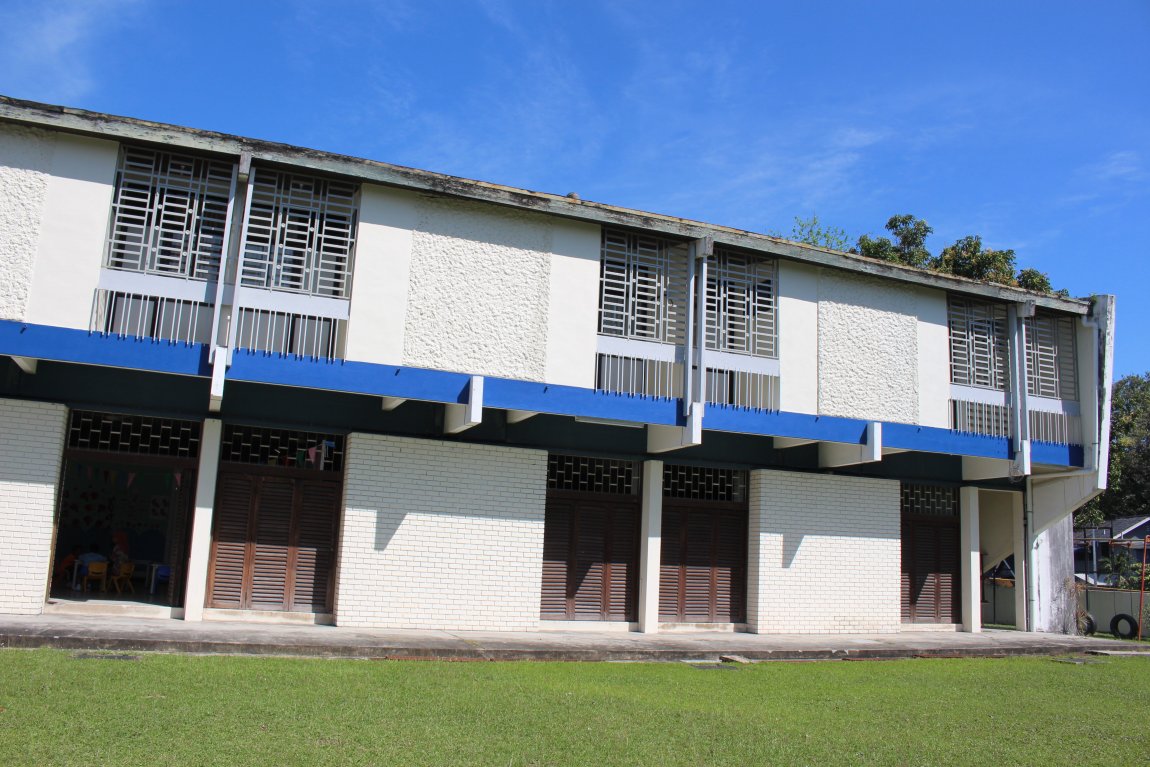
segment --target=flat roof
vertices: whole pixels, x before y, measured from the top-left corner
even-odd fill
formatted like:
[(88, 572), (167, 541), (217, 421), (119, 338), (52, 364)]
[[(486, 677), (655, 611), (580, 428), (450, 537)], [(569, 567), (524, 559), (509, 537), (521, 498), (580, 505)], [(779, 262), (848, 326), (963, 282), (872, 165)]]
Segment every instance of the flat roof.
[(608, 226), (629, 227), (678, 238), (695, 239), (710, 236), (718, 243), (805, 263), (1008, 302), (1033, 302), (1039, 306), (1080, 315), (1089, 314), (1090, 302), (1084, 299), (1066, 298), (904, 266), (734, 228), (542, 192), (538, 192), (274, 142), (0, 96), (0, 120), (32, 127), (132, 142), (143, 142), (239, 157), (247, 153), (253, 160), (288, 165), (386, 186), (484, 202)]

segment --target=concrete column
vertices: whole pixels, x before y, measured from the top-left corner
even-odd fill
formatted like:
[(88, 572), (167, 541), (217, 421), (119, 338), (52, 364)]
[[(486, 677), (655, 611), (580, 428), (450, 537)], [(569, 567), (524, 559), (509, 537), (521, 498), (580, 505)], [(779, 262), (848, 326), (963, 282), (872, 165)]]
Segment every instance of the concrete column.
[(659, 629), (659, 585), (660, 578), (663, 472), (663, 461), (649, 460), (643, 463), (640, 569), (639, 586), (639, 631), (645, 633), (654, 633)]
[(184, 621), (202, 621), (208, 576), (213, 511), (221, 446), (222, 424), (221, 420), (208, 418), (204, 421), (201, 439), (201, 450), (197, 472), (197, 480), (185, 600)]
[(1027, 539), (1025, 531), (1025, 523), (1024, 502), (1022, 493), (1012, 493), (1012, 525), (1015, 583), (1014, 598), (1015, 620), (1016, 630), (1027, 631), (1027, 590), (1029, 586), (1027, 575)]
[(962, 622), (962, 630), (968, 632), (981, 632), (981, 566), (979, 532), (979, 490), (975, 487), (963, 487), (960, 491), (960, 583)]

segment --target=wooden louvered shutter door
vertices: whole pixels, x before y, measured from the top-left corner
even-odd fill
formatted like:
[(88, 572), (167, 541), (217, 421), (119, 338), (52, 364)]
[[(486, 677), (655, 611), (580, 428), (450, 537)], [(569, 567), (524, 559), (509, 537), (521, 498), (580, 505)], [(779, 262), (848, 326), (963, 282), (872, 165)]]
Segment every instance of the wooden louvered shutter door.
[(639, 512), (636, 504), (619, 504), (610, 509), (607, 546), (608, 556), (605, 588), (606, 594), (604, 617), (609, 620), (634, 620), (637, 616), (637, 599)]
[(961, 623), (961, 608), (959, 582), (959, 570), (960, 566), (959, 555), (959, 531), (957, 525), (941, 525), (936, 528), (937, 553), (936, 570), (938, 605), (936, 620), (945, 623)]
[(569, 592), (573, 601), (573, 618), (599, 620), (605, 617), (606, 540), (608, 517), (606, 509), (598, 503), (580, 503), (575, 522), (575, 554), (570, 575)]
[(745, 622), (746, 600), (746, 567), (748, 514), (741, 511), (721, 511), (716, 514), (714, 581), (715, 587), (712, 622)]
[(681, 510), (664, 502), (662, 517), (662, 531), (659, 594), (659, 610), (660, 618), (669, 621), (681, 620), (682, 609), (680, 603), (682, 591), (682, 567), (684, 514)]
[(568, 605), (568, 572), (571, 556), (571, 531), (573, 511), (572, 504), (568, 501), (549, 495), (545, 513), (541, 602), (541, 617), (545, 619), (556, 619), (560, 620), (569, 618)]
[(913, 593), (913, 539), (910, 534), (911, 525), (904, 519), (901, 525), (901, 574), (900, 585), (901, 617), (903, 622), (913, 622), (913, 611), (914, 598)]
[(915, 622), (938, 622), (938, 579), (936, 570), (937, 560), (937, 542), (933, 527), (926, 524), (919, 523), (912, 527), (913, 552), (913, 579), (912, 594), (914, 601), (912, 608)]
[(252, 478), (242, 475), (221, 473), (218, 486), (213, 525), (211, 582), (208, 603), (210, 607), (238, 609), (244, 607), (244, 588), (253, 486)]
[(336, 527), (340, 502), (340, 488), (332, 482), (299, 482), (300, 496), (296, 524), (293, 573), (292, 606), (293, 610), (328, 612), (332, 605), (332, 577), (334, 568)]
[(264, 477), (259, 480), (255, 526), (252, 554), (250, 606), (254, 609), (277, 610), (288, 610), (287, 585), (291, 524), (293, 515), (294, 481), (269, 477)]
[(695, 509), (686, 512), (684, 566), (682, 603), (683, 607), (682, 620), (689, 622), (708, 622), (712, 621), (713, 593), (713, 550), (714, 526), (709, 513)]

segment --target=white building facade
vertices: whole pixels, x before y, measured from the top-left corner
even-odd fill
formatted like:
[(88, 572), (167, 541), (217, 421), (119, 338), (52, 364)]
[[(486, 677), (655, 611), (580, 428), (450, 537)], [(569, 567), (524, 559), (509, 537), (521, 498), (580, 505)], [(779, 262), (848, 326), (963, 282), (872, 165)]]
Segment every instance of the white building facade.
[(924, 629), (979, 630), (983, 571), (1014, 555), (1019, 627), (1056, 632), (1071, 627), (1069, 514), (1105, 486), (1114, 298), (1064, 299), (925, 272), (727, 228), (231, 136), (0, 98), (0, 431), (8, 447), (0, 458), (0, 613), (82, 608), (104, 597), (71, 591), (75, 576), (58, 565), (73, 547), (130, 550), (140, 599), (171, 618), (309, 620), (359, 627), (524, 630), (568, 627), (649, 631), (702, 627), (766, 633), (883, 633)]

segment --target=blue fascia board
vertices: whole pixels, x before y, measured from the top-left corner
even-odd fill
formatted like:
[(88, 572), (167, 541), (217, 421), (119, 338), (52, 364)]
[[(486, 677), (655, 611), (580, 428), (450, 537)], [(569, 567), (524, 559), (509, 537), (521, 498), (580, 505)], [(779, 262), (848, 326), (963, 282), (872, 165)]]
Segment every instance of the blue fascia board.
[(1069, 445), (1032, 441), (1031, 446), (1031, 463), (1064, 466), (1084, 467), (1085, 463), (1084, 447), (1079, 445)]
[(152, 372), (192, 376), (210, 376), (211, 369), (208, 359), (208, 349), (206, 345), (121, 337), (74, 329), (4, 320), (0, 320), (0, 354), (60, 362), (106, 366)]
[(883, 423), (883, 447), (925, 452), (949, 454), (1005, 460), (1012, 460), (1013, 454), (1009, 439), (954, 431), (949, 429), (899, 423)]
[(708, 404), (704, 413), (703, 424), (706, 430), (765, 435), (789, 438), (818, 440), (851, 444), (864, 444), (866, 440), (867, 421), (833, 416), (804, 414), (782, 411), (763, 411)]
[(462, 404), (466, 402), (471, 376), (460, 373), (361, 362), (317, 359), (242, 350), (233, 352), (231, 365), (226, 374), (226, 380), (307, 388), (358, 394)]
[(596, 418), (646, 424), (671, 425), (685, 425), (685, 420), (682, 415), (682, 400), (604, 392), (578, 387), (538, 383), (488, 377), (485, 381), (485, 407), (522, 410), (553, 414)]

